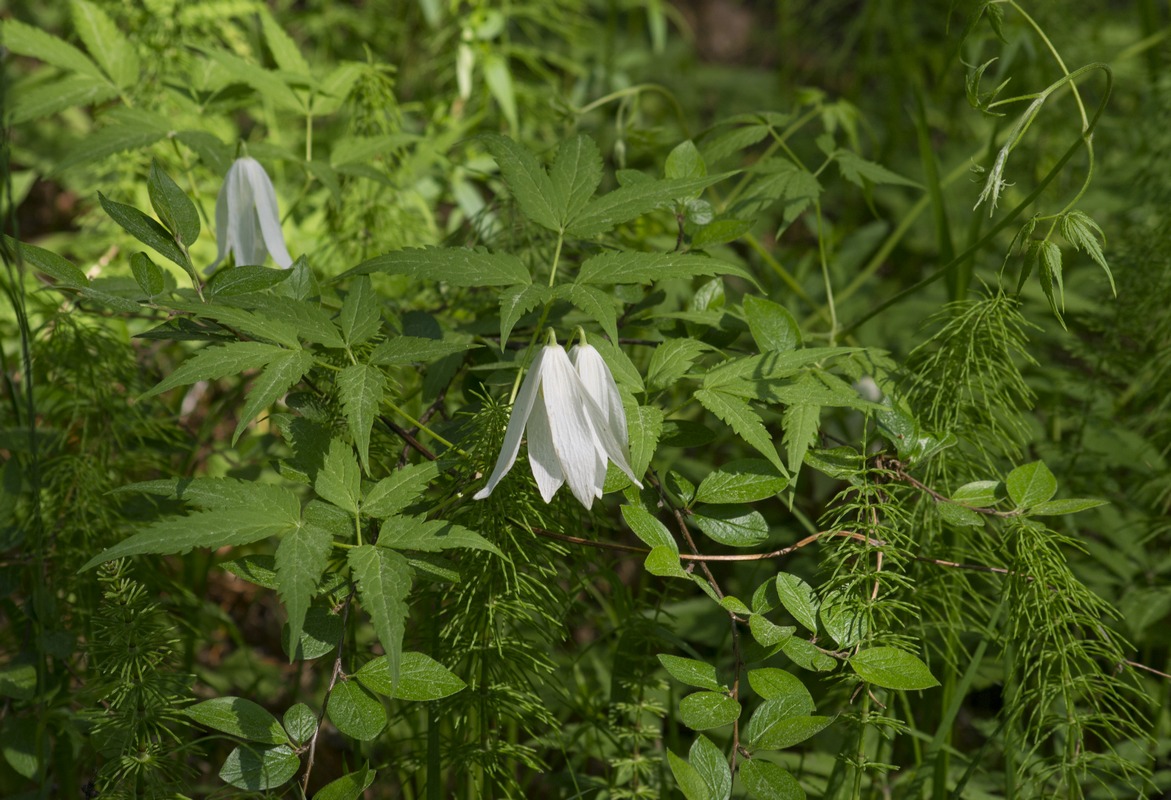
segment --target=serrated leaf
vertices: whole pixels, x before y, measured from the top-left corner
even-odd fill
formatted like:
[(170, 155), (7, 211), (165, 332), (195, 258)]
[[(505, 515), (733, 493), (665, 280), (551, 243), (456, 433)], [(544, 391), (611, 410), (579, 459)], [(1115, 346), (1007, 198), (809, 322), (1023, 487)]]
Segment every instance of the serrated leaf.
[(300, 760), (294, 751), (287, 745), (279, 745), (266, 747), (245, 744), (237, 747), (228, 755), (219, 772), (219, 777), (226, 782), (238, 788), (253, 791), (263, 791), (281, 786), (295, 775), (300, 766)]
[(421, 464), (409, 465), (395, 471), (389, 476), (379, 481), (368, 493), (362, 503), (361, 510), (363, 514), (382, 520), (396, 514), (420, 497), (429, 484), (438, 476), (438, 465), (435, 461)]
[(364, 792), (373, 782), (377, 773), (369, 769), (368, 764), (364, 764), (362, 768), (356, 772), (347, 774), (330, 782), (314, 793), (313, 800), (359, 800)]
[(744, 312), (752, 336), (761, 352), (791, 352), (801, 347), (801, 333), (796, 321), (790, 312), (783, 306), (772, 301), (752, 295), (746, 295), (742, 302)]
[(695, 399), (716, 416), (731, 427), (736, 434), (766, 457), (782, 474), (787, 474), (774, 445), (760, 418), (747, 402), (737, 397), (722, 392), (704, 388), (696, 391), (694, 395)]
[(1100, 227), (1088, 216), (1082, 212), (1076, 210), (1068, 213), (1061, 220), (1061, 235), (1076, 248), (1085, 251), (1107, 274), (1113, 294), (1117, 295), (1114, 279), (1099, 242), (1104, 237)]
[(248, 391), (246, 401), (240, 412), (239, 420), (232, 439), (233, 446), (250, 422), (264, 409), (276, 402), (312, 368), (314, 362), (313, 355), (310, 351), (298, 349), (284, 351), (265, 366)]
[(276, 717), (256, 703), (241, 697), (220, 697), (198, 703), (182, 710), (185, 715), (206, 727), (251, 741), (272, 744), (283, 744), (289, 741), (288, 736)]
[(462, 248), (448, 248), (432, 247), (423, 249), (410, 249), (392, 252), (369, 260), (340, 276), (339, 280), (354, 276), (380, 272), (388, 274), (402, 274), (429, 281), (443, 281), (455, 286), (467, 287), (480, 286), (506, 286), (531, 283), (531, 275), (517, 256)]
[(205, 57), (222, 68), (230, 83), (237, 83), (249, 86), (267, 101), (271, 102), (279, 109), (303, 114), (305, 110), (304, 103), (284, 79), (278, 73), (271, 71), (224, 50), (208, 48), (200, 50)]
[(364, 469), (369, 470), (369, 446), (372, 427), (385, 391), (385, 377), (380, 370), (367, 364), (356, 364), (345, 368), (339, 373), (337, 381), (344, 414)]
[(754, 283), (754, 278), (743, 268), (708, 256), (678, 253), (652, 253), (628, 251), (617, 251), (591, 257), (582, 264), (575, 282), (587, 284), (647, 284), (670, 278), (689, 278), (697, 276), (714, 276), (733, 275)]
[(304, 703), (296, 703), (284, 712), (283, 719), (283, 726), (293, 743), (298, 746), (307, 742), (318, 728), (318, 722), (316, 714)]
[(712, 800), (711, 791), (707, 783), (695, 767), (669, 750), (667, 754), (668, 764), (675, 779), (676, 785), (686, 800)]
[(479, 534), (465, 527), (442, 520), (426, 520), (421, 517), (393, 516), (383, 521), (377, 543), (379, 547), (427, 552), (439, 552), (446, 549), (459, 548), (489, 551), (498, 556), (503, 556), (496, 546)]
[(1057, 480), (1043, 461), (1036, 461), (1016, 468), (1008, 475), (1005, 482), (1008, 494), (1017, 507), (1026, 509), (1051, 499), (1057, 490)]
[(583, 209), (599, 186), (602, 176), (602, 160), (596, 144), (590, 137), (580, 134), (562, 142), (559, 148), (550, 173), (551, 184), (556, 199), (555, 207), (559, 217), (560, 227), (565, 227), (572, 223), (579, 212)]
[(510, 334), (517, 321), (526, 313), (548, 301), (553, 294), (547, 286), (527, 284), (522, 284), (507, 288), (500, 293), (500, 333), (502, 350), (506, 345)]
[[(164, 120), (148, 112), (139, 112), (118, 117), (122, 121), (108, 125), (94, 133), (89, 134), (75, 145), (56, 164), (53, 171), (58, 174), (78, 165), (93, 163), (112, 155), (130, 150), (145, 148), (166, 137), (168, 131)], [(111, 111), (107, 116), (114, 116)]]
[(834, 155), (843, 178), (857, 186), (865, 188), (866, 183), (908, 186), (918, 188), (922, 188), (920, 184), (897, 174), (881, 165), (867, 160), (851, 151), (839, 150)]
[(263, 7), (259, 15), (266, 42), (275, 62), (280, 69), (308, 79), (311, 74), (309, 65), (301, 53), (300, 48), (280, 26), (267, 7)]
[(377, 300), (369, 279), (364, 276), (358, 276), (351, 282), (340, 312), (337, 321), (344, 340), (351, 348), (366, 342), (378, 332), (381, 321)]
[(726, 757), (723, 752), (704, 736), (700, 735), (696, 739), (689, 751), (689, 760), (704, 780), (710, 791), (710, 796), (716, 800), (729, 800), (732, 788), (732, 774)]
[(322, 498), (356, 517), (359, 510), (361, 473), (352, 449), (349, 445), (338, 439), (333, 439), (321, 467), (317, 473), (314, 488)]
[(188, 272), (192, 272), (192, 265), (185, 253), (181, 250), (169, 232), (161, 225), (136, 208), (110, 200), (99, 191), (99, 202), (110, 217), (134, 237)]
[(108, 82), (100, 68), (80, 50), (67, 42), (37, 27), (9, 18), (0, 22), (0, 30), (5, 48), (11, 53), (35, 58), (60, 69), (79, 73)]
[(283, 536), (275, 554), (275, 567), (278, 578), (278, 593), (287, 611), (290, 640), (300, 641), (304, 622), (313, 594), (326, 567), (333, 540), (329, 531), (314, 525), (303, 525), (290, 531)]
[(1062, 515), (1075, 513), (1108, 504), (1104, 500), (1088, 498), (1070, 498), (1066, 499), (1051, 500), (1039, 503), (1029, 509), (1030, 516), (1041, 516)]
[(648, 467), (656, 451), (663, 424), (663, 412), (655, 406), (637, 406), (633, 413), (627, 414), (628, 429), (630, 444), (630, 465), (633, 473), (637, 476), (643, 475)]
[(641, 392), (645, 389), (640, 371), (634, 365), (624, 350), (616, 344), (592, 332), (587, 332), (587, 342), (598, 350), (619, 386), (627, 388), (634, 392)]
[(811, 445), (817, 442), (817, 437), (820, 424), (821, 406), (808, 403), (795, 403), (786, 407), (782, 416), (783, 436), (789, 467), (795, 479), (804, 461), (805, 455)]
[[(263, 313), (255, 313), (231, 306), (207, 303), (189, 302), (178, 299), (173, 299), (168, 302), (169, 307), (178, 311), (185, 311), (201, 318), (209, 319), (255, 338), (266, 340), (283, 345), (289, 349), (300, 349), (297, 326), (281, 321), (266, 308)], [(260, 298), (251, 298), (253, 303)]]
[(370, 690), (396, 699), (412, 701), (433, 701), (452, 695), (466, 688), (466, 683), (437, 661), (420, 652), (404, 652), (402, 657), (397, 685), (391, 680), (389, 666), (385, 657), (376, 658), (363, 665), (354, 676)]
[(751, 759), (742, 762), (738, 770), (741, 781), (751, 797), (755, 800), (806, 800), (807, 795), (798, 782), (788, 771), (776, 764), (759, 759)]
[(184, 191), (179, 187), (161, 167), (157, 161), (152, 159), (151, 169), (148, 177), (147, 186), (152, 206), (158, 216), (182, 244), (189, 247), (197, 240), (201, 229), (198, 213), (194, 204)]
[(118, 487), (115, 492), (138, 492), (173, 498), (205, 510), (228, 510), (236, 508), (275, 507), (288, 511), (288, 519), (294, 523), (299, 516), (299, 504), (294, 502), (295, 496), (281, 486), (227, 478), (182, 478), (141, 482)]
[(401, 365), (428, 362), (450, 355), (467, 351), (480, 345), (466, 343), (454, 342), (403, 335), (388, 340), (380, 344), (370, 356), (370, 363), (385, 365)]
[(849, 660), (850, 665), (861, 678), (869, 683), (885, 688), (905, 691), (926, 689), (939, 685), (938, 681), (932, 676), (928, 667), (917, 656), (893, 647), (875, 647), (863, 650), (853, 656)]
[(652, 548), (662, 547), (672, 551), (677, 566), (678, 545), (666, 527), (648, 511), (641, 506), (623, 505), (621, 511), (623, 518), (634, 533), (648, 546)]
[(71, 74), (59, 80), (30, 86), (10, 88), (8, 101), (10, 112), (9, 122), (14, 125), (20, 125), (27, 122), (48, 117), (70, 108), (96, 105), (117, 96), (118, 90), (104, 77), (94, 77), (84, 74)]
[(554, 293), (556, 297), (566, 299), (600, 325), (612, 342), (618, 342), (617, 313), (613, 295), (592, 286), (574, 283), (557, 285)]
[(386, 548), (365, 544), (348, 551), (348, 559), (362, 605), (370, 617), (385, 652), (392, 685), (397, 684), (402, 656), (402, 642), (408, 610), (405, 600), (412, 586), (412, 570), (402, 555)]
[(550, 177), (534, 155), (523, 146), (509, 138), (496, 134), (484, 134), (481, 139), (500, 167), (504, 180), (523, 214), (532, 221), (552, 231), (561, 232), (564, 218), (564, 209), (561, 202), (562, 195), (556, 190)]
[(793, 618), (809, 631), (815, 633), (817, 629), (817, 616), (819, 605), (812, 587), (797, 576), (785, 573), (779, 573), (775, 579), (775, 589), (782, 605)]
[(768, 524), (759, 512), (744, 506), (720, 505), (695, 511), (690, 519), (710, 538), (731, 547), (752, 547), (760, 544), (768, 538)]
[(73, 0), (73, 19), (76, 31), (89, 52), (118, 87), (127, 88), (140, 81), (140, 65), (136, 48), (118, 29), (105, 13), (96, 5), (86, 0)]
[(567, 232), (577, 237), (588, 237), (607, 232), (617, 225), (634, 219), (663, 205), (687, 198), (735, 173), (723, 173), (697, 178), (670, 180), (649, 180), (623, 186), (606, 194), (592, 199), (566, 228)]
[(719, 504), (748, 503), (773, 497), (787, 486), (789, 479), (779, 474), (769, 462), (759, 459), (741, 459), (726, 463), (703, 479), (697, 491), (696, 502)]
[(168, 555), (185, 553), (195, 548), (215, 550), (226, 546), (242, 546), (285, 533), (299, 525), (299, 504), (295, 496), (288, 492), (294, 507), (291, 521), (288, 513), (291, 509), (253, 508), (201, 512), (153, 523), (137, 533), (106, 549), (92, 558), (82, 567), (82, 571), (114, 559), (143, 554)]
[(672, 338), (654, 348), (647, 372), (646, 383), (648, 391), (658, 391), (670, 388), (675, 382), (688, 373), (695, 360), (705, 352), (711, 350), (710, 346), (692, 338)]
[(387, 718), (385, 709), (381, 701), (365, 688), (356, 680), (351, 679), (340, 681), (334, 685), (327, 711), (330, 720), (340, 733), (359, 741), (369, 741), (374, 739), (386, 728)]
[(723, 693), (708, 691), (700, 691), (684, 697), (679, 704), (680, 720), (692, 730), (706, 730), (730, 724), (740, 717), (741, 706), (735, 699)]
[(716, 676), (716, 669), (713, 665), (693, 659), (663, 654), (656, 656), (662, 665), (672, 677), (686, 685), (708, 690), (714, 692), (726, 692), (728, 687), (719, 682)]

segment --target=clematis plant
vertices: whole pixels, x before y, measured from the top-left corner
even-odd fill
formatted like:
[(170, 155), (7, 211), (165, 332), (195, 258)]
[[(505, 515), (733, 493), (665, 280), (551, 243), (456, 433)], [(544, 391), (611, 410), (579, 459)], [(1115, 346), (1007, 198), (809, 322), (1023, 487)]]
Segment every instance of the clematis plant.
[(283, 268), (291, 267), (292, 261), (283, 239), (276, 196), (271, 180), (260, 163), (250, 157), (244, 156), (236, 160), (229, 169), (217, 198), (216, 215), (218, 254), (209, 271), (215, 270), (231, 250), (236, 266), (261, 264), (267, 254), (271, 254), (273, 261)]
[(500, 453), (487, 485), (474, 495), (475, 499), (487, 498), (515, 463), (523, 435), (527, 430), (529, 462), (542, 497), (548, 503), (565, 482), (575, 497), (588, 509), (602, 494), (608, 462), (613, 461), (637, 486), (641, 486), (627, 460), (627, 432), (625, 416), (613, 377), (595, 348), (587, 344), (574, 347), (572, 359), (550, 331), (548, 342), (537, 355), (516, 396)]

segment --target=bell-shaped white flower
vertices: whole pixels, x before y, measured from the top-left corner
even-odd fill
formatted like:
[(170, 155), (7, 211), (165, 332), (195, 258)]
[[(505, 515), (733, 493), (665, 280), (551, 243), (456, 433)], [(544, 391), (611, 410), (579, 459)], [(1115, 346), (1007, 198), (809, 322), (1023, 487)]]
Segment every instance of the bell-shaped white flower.
[(261, 164), (251, 157), (245, 156), (237, 159), (229, 169), (217, 198), (216, 215), (218, 254), (215, 262), (210, 269), (214, 270), (231, 250), (236, 265), (260, 265), (268, 253), (281, 268), (291, 268), (292, 260), (284, 242), (275, 192), (271, 181)]
[(474, 495), (475, 499), (487, 498), (515, 463), (522, 437), (527, 429), (529, 462), (542, 497), (548, 503), (563, 484), (568, 483), (572, 493), (587, 509), (602, 495), (607, 463), (612, 460), (637, 486), (641, 487), (626, 459), (625, 418), (618, 400), (619, 424), (611, 411), (605, 411), (594, 398), (595, 390), (610, 409), (611, 399), (617, 401), (617, 390), (604, 364), (590, 346), (614, 392), (611, 398), (605, 380), (597, 379), (591, 355), (578, 352), (576, 361), (586, 364), (591, 383), (588, 387), (562, 347), (554, 343), (543, 347), (534, 360), (518, 391), (498, 459), (486, 486)]

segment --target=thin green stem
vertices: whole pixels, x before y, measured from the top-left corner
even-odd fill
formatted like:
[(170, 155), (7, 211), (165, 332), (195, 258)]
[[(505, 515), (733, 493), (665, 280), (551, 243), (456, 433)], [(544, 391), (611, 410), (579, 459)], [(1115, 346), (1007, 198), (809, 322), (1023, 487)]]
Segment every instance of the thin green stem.
[[(520, 386), (521, 380), (533, 356), (534, 348), (538, 338), (548, 318), (552, 303), (551, 297), (544, 305), (540, 318), (534, 328), (521, 365), (517, 372), (509, 397), (509, 405), (513, 405)], [(548, 283), (549, 288), (554, 287), (564, 240), (564, 234), (559, 232), (557, 240)], [(501, 344), (502, 349), (506, 344), (503, 340)]]
[(414, 427), (421, 431), (426, 433), (432, 438), (460, 455), (467, 456), (466, 452), (442, 436), (431, 429), (425, 424), (418, 420), (403, 409), (388, 399), (384, 398), (382, 402), (396, 414), (406, 420)]
[(837, 329), (838, 324), (834, 296), (825, 245), (825, 239), (820, 201), (814, 203), (817, 227), (818, 250), (826, 295), (826, 306), (828, 310), (830, 326), (829, 335), (829, 346), (835, 346)]

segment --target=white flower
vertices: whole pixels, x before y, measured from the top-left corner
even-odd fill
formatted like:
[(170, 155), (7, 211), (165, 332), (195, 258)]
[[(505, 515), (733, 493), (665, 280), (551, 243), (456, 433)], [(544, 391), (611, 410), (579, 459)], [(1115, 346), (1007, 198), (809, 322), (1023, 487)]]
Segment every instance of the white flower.
[(260, 265), (267, 254), (271, 254), (274, 261), (283, 268), (289, 268), (293, 264), (283, 239), (275, 191), (271, 181), (261, 164), (251, 157), (241, 157), (232, 164), (217, 198), (216, 209), (216, 220), (218, 251), (217, 258), (209, 270), (214, 270), (231, 250), (236, 265)]
[(608, 461), (612, 461), (637, 485), (642, 488), (626, 459), (626, 423), (613, 379), (594, 348), (587, 346), (575, 348), (576, 369), (563, 348), (556, 344), (547, 344), (537, 355), (517, 394), (498, 459), (486, 486), (474, 495), (475, 499), (487, 498), (515, 462), (523, 435), (527, 428), (529, 462), (542, 497), (548, 503), (562, 484), (568, 483), (573, 494), (587, 509), (602, 495)]

